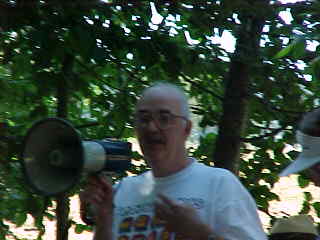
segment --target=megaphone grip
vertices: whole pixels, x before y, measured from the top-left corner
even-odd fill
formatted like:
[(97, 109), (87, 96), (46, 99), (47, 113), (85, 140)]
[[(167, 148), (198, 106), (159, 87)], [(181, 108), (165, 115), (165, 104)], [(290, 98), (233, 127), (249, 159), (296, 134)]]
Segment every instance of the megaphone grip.
[(83, 222), (88, 225), (94, 225), (95, 223), (94, 219), (94, 215), (92, 207), (92, 205), (83, 203), (80, 200), (80, 217)]

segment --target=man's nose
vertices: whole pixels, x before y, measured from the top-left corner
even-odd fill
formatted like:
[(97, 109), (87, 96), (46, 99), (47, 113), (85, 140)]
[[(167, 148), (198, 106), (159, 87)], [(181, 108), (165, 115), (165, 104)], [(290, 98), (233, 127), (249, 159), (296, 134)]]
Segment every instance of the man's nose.
[(159, 129), (158, 123), (157, 123), (155, 119), (153, 119), (149, 121), (147, 128), (147, 130), (152, 131), (158, 131)]

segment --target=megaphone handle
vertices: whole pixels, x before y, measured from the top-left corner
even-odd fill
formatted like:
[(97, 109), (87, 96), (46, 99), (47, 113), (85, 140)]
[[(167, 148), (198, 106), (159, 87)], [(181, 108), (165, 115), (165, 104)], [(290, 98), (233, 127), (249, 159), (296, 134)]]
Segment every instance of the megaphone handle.
[(95, 223), (92, 210), (92, 206), (89, 204), (85, 204), (81, 203), (80, 205), (82, 205), (80, 210), (80, 217), (83, 222), (88, 225), (94, 225)]

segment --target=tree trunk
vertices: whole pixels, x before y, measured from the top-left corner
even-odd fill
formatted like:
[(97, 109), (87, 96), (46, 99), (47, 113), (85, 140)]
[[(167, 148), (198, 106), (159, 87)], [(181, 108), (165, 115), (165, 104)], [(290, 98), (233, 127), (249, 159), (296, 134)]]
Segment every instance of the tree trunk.
[[(68, 83), (67, 79), (71, 76), (73, 63), (73, 56), (67, 55), (63, 64), (62, 75), (59, 79), (57, 85), (57, 98), (58, 102), (57, 107), (57, 115), (58, 117), (66, 119), (68, 114), (68, 101), (69, 97), (68, 90)], [(67, 193), (62, 193), (57, 197), (56, 202), (57, 202), (56, 213), (57, 220), (56, 227), (56, 240), (68, 240), (68, 231), (70, 227), (69, 214), (70, 211), (69, 200)]]
[(223, 103), (223, 113), (219, 123), (219, 127), (217, 140), (213, 157), (215, 166), (228, 169), (236, 174), (238, 174), (240, 159), (241, 138), (243, 135), (246, 128), (247, 116), (248, 118), (249, 98), (250, 74), (253, 69), (255, 64), (259, 61), (258, 57), (259, 43), (264, 21), (261, 16), (240, 16), (241, 24), (236, 44), (236, 50), (231, 60), (229, 73), (225, 80), (225, 93)]

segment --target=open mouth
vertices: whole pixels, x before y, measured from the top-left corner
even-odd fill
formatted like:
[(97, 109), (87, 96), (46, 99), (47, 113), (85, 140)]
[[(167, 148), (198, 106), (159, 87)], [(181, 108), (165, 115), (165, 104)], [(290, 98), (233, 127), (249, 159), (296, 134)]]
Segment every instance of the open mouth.
[(164, 144), (164, 141), (157, 139), (149, 141), (150, 143), (155, 144)]
[(150, 148), (158, 147), (165, 144), (165, 142), (161, 139), (150, 138), (145, 141), (145, 145)]
[(146, 142), (148, 144), (152, 144), (150, 145), (157, 144), (164, 144), (164, 141), (162, 139), (156, 138), (149, 138), (151, 139), (147, 139)]

